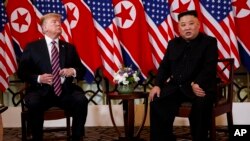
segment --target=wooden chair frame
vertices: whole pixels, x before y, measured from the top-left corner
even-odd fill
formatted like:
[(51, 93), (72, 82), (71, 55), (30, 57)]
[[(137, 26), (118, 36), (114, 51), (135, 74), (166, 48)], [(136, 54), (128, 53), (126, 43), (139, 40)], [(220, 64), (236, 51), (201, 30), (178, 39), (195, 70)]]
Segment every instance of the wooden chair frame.
[[(222, 78), (221, 81), (217, 84), (217, 99), (214, 105), (212, 112), (210, 131), (209, 133), (211, 141), (215, 141), (216, 139), (216, 117), (222, 115), (222, 114), (226, 114), (227, 118), (228, 130), (227, 129), (228, 134), (233, 125), (232, 107), (233, 101), (233, 87), (234, 67), (234, 59), (232, 58), (228, 58), (224, 59), (219, 59), (217, 62), (222, 64), (219, 66), (224, 66), (219, 70), (217, 72), (218, 79), (219, 78)], [(189, 115), (191, 108), (191, 103), (185, 103), (187, 102), (183, 103), (179, 109), (179, 111), (177, 117), (189, 117)], [(228, 72), (228, 76), (227, 79), (225, 79), (221, 77), (223, 77), (226, 70)]]
[[(72, 116), (68, 113), (66, 112), (62, 109), (58, 107), (51, 107), (51, 108), (44, 112), (44, 120), (55, 120), (62, 119), (66, 118), (66, 127), (48, 128), (44, 128), (43, 132), (51, 132), (66, 131), (66, 135), (67, 141), (70, 141), (71, 137), (71, 118)], [(31, 133), (31, 129), (28, 120), (29, 118), (28, 114), (28, 110), (24, 103), (25, 91), (26, 86), (27, 88), (27, 84), (25, 84), (25, 86), (19, 93), (21, 100), (21, 119), (22, 137), (22, 141), (27, 141), (32, 139)], [(60, 138), (61, 140), (61, 137)]]

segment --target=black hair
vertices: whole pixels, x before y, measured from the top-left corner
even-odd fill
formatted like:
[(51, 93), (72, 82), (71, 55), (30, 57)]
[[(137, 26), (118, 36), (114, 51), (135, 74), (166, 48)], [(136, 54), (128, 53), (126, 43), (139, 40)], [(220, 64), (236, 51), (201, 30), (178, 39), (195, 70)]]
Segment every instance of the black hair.
[(195, 10), (190, 10), (183, 12), (178, 15), (178, 21), (179, 21), (181, 17), (188, 15), (191, 15), (195, 17), (198, 17), (197, 11)]

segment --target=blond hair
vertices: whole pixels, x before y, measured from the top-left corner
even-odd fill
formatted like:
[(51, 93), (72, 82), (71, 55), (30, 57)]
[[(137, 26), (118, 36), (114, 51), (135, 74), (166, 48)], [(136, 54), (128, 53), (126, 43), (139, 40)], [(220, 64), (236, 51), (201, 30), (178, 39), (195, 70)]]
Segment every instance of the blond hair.
[(43, 25), (47, 18), (48, 19), (54, 17), (60, 19), (61, 19), (62, 16), (60, 14), (54, 13), (50, 13), (43, 15), (40, 20), (40, 25), (43, 26)]

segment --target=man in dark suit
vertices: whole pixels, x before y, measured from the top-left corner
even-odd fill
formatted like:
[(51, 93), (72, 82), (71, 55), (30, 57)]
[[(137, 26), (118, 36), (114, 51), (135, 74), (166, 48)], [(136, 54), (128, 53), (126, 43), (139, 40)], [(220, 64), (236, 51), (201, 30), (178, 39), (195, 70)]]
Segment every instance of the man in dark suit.
[(151, 89), (149, 97), (151, 101), (150, 106), (150, 124), (151, 128), (150, 131), (151, 135), (150, 137), (151, 141), (175, 141), (176, 139), (173, 133), (173, 123), (179, 107), (182, 102), (188, 101), (192, 103), (192, 110), (189, 118), (192, 138), (193, 141), (206, 141), (208, 138), (208, 132), (213, 103), (216, 92), (216, 70), (218, 54), (217, 42), (215, 38), (208, 36), (203, 33), (199, 32), (200, 26), (196, 11), (186, 11), (178, 15), (179, 24), (178, 25), (180, 36), (175, 38), (169, 42), (166, 53), (159, 67), (155, 82), (155, 86)]
[(88, 100), (85, 96), (83, 91), (80, 87), (73, 83), (73, 79), (82, 79), (85, 73), (85, 67), (83, 66), (74, 46), (59, 39), (62, 31), (61, 26), (61, 15), (53, 13), (45, 14), (41, 19), (41, 25), (45, 38), (29, 43), (26, 47), (20, 60), (18, 71), (18, 77), (29, 84), (29, 86), (26, 90), (25, 103), (29, 111), (29, 114), (32, 131), (33, 141), (43, 141), (43, 124), (44, 120), (43, 117), (44, 111), (53, 106), (57, 106), (71, 113), (73, 117), (72, 132), (72, 141), (80, 141), (80, 139), (84, 134), (84, 126), (86, 121)]

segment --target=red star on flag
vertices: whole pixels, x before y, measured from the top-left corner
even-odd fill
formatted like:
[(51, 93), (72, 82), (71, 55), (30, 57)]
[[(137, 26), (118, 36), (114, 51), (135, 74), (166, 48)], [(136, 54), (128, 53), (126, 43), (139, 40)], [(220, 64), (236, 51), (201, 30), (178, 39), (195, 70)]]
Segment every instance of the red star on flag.
[(29, 13), (26, 13), (22, 15), (21, 14), (18, 10), (17, 13), (17, 19), (13, 20), (13, 23), (17, 23), (19, 26), (19, 31), (21, 29), (22, 25), (28, 25), (28, 21), (27, 23), (26, 18), (28, 14)]
[(130, 14), (130, 12), (132, 8), (132, 6), (126, 9), (122, 3), (121, 8), (121, 12), (117, 14), (116, 15), (116, 16), (121, 18), (122, 20), (122, 26), (126, 21), (127, 20), (132, 20), (132, 18)]
[(189, 5), (190, 5), (190, 2), (192, 1), (190, 1), (186, 3), (185, 4), (180, 1), (179, 0), (179, 5), (178, 9), (177, 9), (172, 12), (176, 13), (180, 13), (187, 10)]
[(67, 8), (67, 19), (70, 25), (71, 21), (77, 20), (75, 16), (74, 15), (75, 7), (71, 9), (68, 7)]
[(250, 10), (249, 6), (247, 5), (247, 1), (249, 0), (237, 0), (231, 3), (233, 4), (231, 5), (235, 6), (236, 10), (236, 14), (237, 16), (239, 12), (243, 9)]

